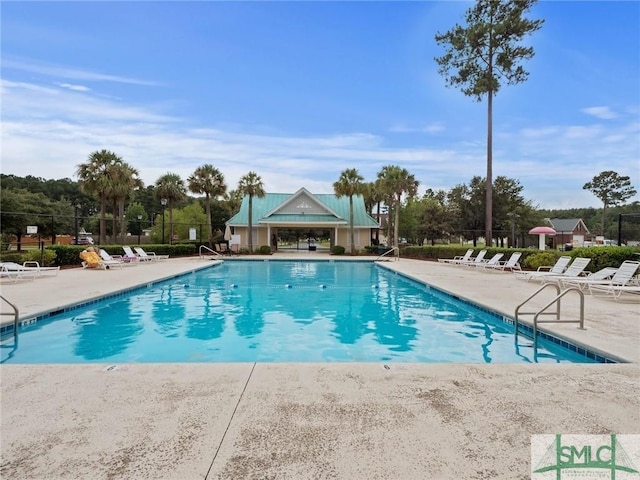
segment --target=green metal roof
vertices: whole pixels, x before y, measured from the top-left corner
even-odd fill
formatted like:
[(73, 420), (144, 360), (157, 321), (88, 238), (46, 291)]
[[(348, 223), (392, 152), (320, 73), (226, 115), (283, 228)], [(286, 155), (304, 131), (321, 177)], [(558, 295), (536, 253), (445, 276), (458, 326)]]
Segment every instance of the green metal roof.
[(309, 214), (275, 214), (265, 218), (261, 219), (259, 223), (303, 223), (305, 224), (314, 223), (349, 224), (346, 220), (337, 218), (333, 215)]
[[(253, 197), (252, 224), (257, 225), (261, 223), (299, 223), (303, 224), (320, 223), (331, 223), (345, 225), (349, 225), (349, 197), (344, 196), (339, 198), (332, 194), (312, 194), (304, 188), (293, 194), (267, 193), (263, 198)], [(325, 211), (321, 213), (294, 214), (288, 213), (278, 213), (278, 208), (282, 206), (295, 196), (305, 195), (316, 201)], [(354, 226), (361, 228), (377, 228), (378, 224), (366, 211), (363, 197), (359, 195), (353, 197), (354, 215)], [(244, 196), (239, 212), (226, 223), (233, 226), (248, 226), (248, 196)]]

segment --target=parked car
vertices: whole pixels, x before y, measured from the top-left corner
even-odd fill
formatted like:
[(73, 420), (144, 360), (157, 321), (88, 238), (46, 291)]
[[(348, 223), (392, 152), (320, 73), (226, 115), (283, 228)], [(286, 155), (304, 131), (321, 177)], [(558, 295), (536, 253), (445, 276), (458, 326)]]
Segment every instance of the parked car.
[(92, 237), (88, 236), (82, 236), (84, 237), (79, 237), (77, 243), (79, 245), (93, 245), (94, 243), (94, 241)]

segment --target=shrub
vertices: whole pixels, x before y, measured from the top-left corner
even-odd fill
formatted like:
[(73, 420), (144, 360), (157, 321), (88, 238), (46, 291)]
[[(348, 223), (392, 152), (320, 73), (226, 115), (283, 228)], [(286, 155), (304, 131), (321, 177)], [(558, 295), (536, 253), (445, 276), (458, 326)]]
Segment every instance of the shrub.
[(582, 247), (575, 249), (571, 252), (573, 257), (586, 257), (592, 259), (585, 270), (593, 272), (606, 267), (618, 267), (626, 260), (638, 260), (639, 249), (632, 247), (608, 246), (609, 247)]
[(336, 245), (331, 248), (331, 253), (334, 255), (343, 255), (345, 252), (345, 247), (344, 247), (340, 245)]
[(554, 252), (548, 251), (550, 252), (543, 252), (532, 254), (526, 257), (524, 261), (525, 267), (535, 270), (542, 266), (553, 266), (556, 262), (558, 257)]
[(51, 266), (55, 264), (56, 258), (56, 252), (49, 249), (44, 249), (44, 251), (36, 250), (32, 250), (26, 253), (21, 255), (21, 262), (34, 261), (38, 262), (42, 266)]
[(259, 247), (258, 248), (256, 251), (257, 254), (266, 255), (272, 254), (271, 253), (271, 249), (269, 245), (263, 245)]

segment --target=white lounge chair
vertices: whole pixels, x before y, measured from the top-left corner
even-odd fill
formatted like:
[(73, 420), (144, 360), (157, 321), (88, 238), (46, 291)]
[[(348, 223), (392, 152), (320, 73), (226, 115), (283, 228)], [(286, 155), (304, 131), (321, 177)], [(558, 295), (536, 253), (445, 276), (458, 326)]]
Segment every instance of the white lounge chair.
[(19, 271), (25, 273), (34, 272), (36, 277), (44, 276), (42, 275), (47, 274), (57, 275), (60, 270), (60, 266), (48, 267), (40, 266), (39, 262), (35, 261), (26, 261), (21, 265), (14, 262), (4, 262), (0, 264), (4, 267), (4, 270), (15, 271)]
[(464, 255), (460, 256), (455, 256), (452, 258), (438, 258), (438, 263), (453, 264), (462, 262), (466, 262), (470, 260), (474, 250), (472, 249), (468, 249)]
[(120, 268), (128, 263), (123, 260), (122, 256), (116, 255), (111, 255), (103, 249), (98, 250), (102, 261), (106, 266), (113, 267), (111, 266)]
[(490, 269), (494, 268), (499, 265), (500, 259), (505, 255), (502, 253), (495, 253), (492, 258), (486, 261), (480, 262), (475, 262), (467, 264), (467, 266), (471, 266), (477, 268)]
[(565, 279), (573, 279), (578, 278), (584, 275), (584, 271), (586, 267), (590, 262), (592, 258), (582, 257), (576, 257), (573, 261), (568, 267), (562, 274), (554, 275), (548, 275), (540, 277), (541, 283), (559, 283)]
[(134, 249), (138, 257), (142, 259), (149, 259), (153, 261), (155, 261), (164, 260), (169, 258), (169, 255), (158, 255), (154, 252), (150, 251), (151, 252), (147, 252), (141, 247), (134, 247)]
[(475, 256), (477, 257), (471, 257), (469, 260), (456, 262), (455, 265), (461, 265), (466, 266), (475, 264), (479, 264), (483, 262), (485, 257), (487, 253), (487, 250), (482, 250)]
[(571, 260), (571, 256), (561, 256), (553, 266), (541, 266), (535, 271), (514, 271), (514, 273), (518, 279), (523, 279), (528, 281), (541, 278), (544, 276), (562, 274), (567, 268)]
[(493, 266), (493, 270), (510, 271), (520, 271), (521, 267), (519, 263), (519, 260), (522, 255), (522, 252), (513, 252), (507, 261), (500, 261), (497, 266)]
[(21, 279), (27, 279), (34, 280), (38, 274), (35, 270), (26, 269), (21, 265), (14, 262), (4, 262), (0, 264), (0, 278), (5, 278), (12, 281), (14, 283)]
[(590, 293), (595, 296), (611, 296), (616, 299), (619, 299), (620, 295), (625, 292), (632, 293), (637, 293), (636, 288), (640, 286), (635, 278), (636, 273), (640, 267), (640, 262), (636, 261), (624, 261), (613, 276), (609, 280), (595, 281), (588, 282), (586, 278), (584, 282), (588, 288)]
[(612, 267), (605, 267), (605, 268), (589, 274), (587, 276), (574, 278), (564, 278), (560, 279), (561, 288), (577, 287), (581, 290), (586, 290), (589, 283), (598, 283), (607, 281), (617, 272), (618, 268)]
[(126, 246), (122, 247), (125, 253), (126, 254), (122, 256), (122, 259), (126, 262), (152, 261), (151, 260), (150, 258), (142, 258), (135, 254), (131, 248), (132, 247)]

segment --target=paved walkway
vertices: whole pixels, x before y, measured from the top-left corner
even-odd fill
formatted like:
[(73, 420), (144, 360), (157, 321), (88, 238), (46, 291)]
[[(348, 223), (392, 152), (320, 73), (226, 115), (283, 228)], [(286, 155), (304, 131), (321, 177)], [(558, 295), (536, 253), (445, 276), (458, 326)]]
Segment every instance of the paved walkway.
[[(478, 365), (444, 364), (318, 364), (124, 364), (108, 370), (106, 365), (4, 365), (0, 367), (0, 477), (22, 479), (56, 478), (139, 479), (425, 479), (530, 478), (530, 435), (545, 433), (640, 433), (640, 304), (585, 297), (586, 331), (570, 325), (548, 327), (555, 333), (632, 363), (599, 365), (573, 364), (541, 365), (503, 364)], [(64, 270), (57, 276), (0, 285), (1, 294), (17, 304), (23, 317), (211, 265), (211, 260), (192, 258), (106, 271)], [(511, 316), (516, 305), (538, 288), (536, 284), (515, 280), (511, 274), (479, 271), (412, 260), (401, 260), (383, 265)], [(577, 301), (563, 304), (568, 316), (577, 313)], [(320, 257), (293, 253), (294, 258)]]

